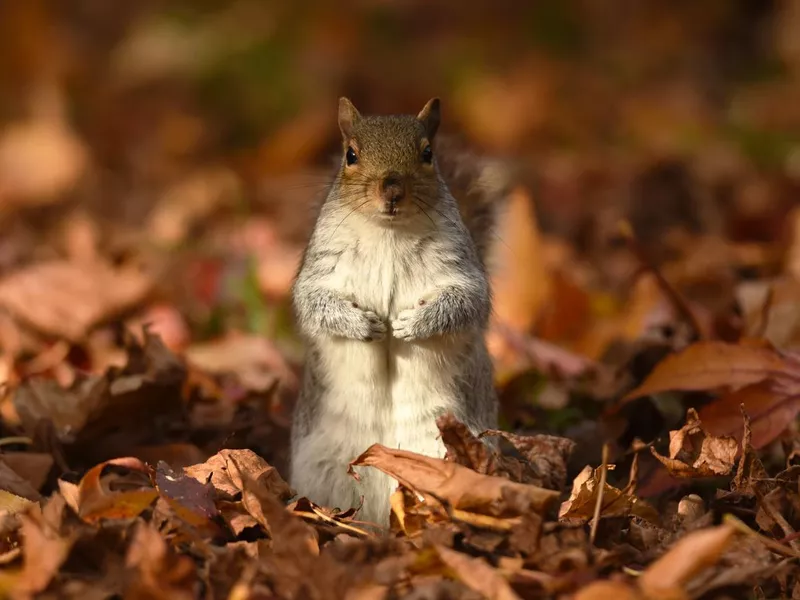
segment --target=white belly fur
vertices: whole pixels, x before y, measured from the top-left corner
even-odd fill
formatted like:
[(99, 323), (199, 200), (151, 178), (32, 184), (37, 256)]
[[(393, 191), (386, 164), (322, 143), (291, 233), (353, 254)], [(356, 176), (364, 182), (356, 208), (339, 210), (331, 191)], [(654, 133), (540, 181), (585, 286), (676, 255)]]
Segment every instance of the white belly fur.
[[(362, 481), (356, 483), (348, 476), (343, 480), (338, 477), (346, 470), (346, 464), (374, 443), (442, 458), (445, 451), (435, 421), (439, 414), (456, 407), (458, 401), (456, 385), (458, 366), (454, 359), (462, 349), (461, 340), (436, 338), (411, 342), (394, 339), (390, 332), (382, 342), (365, 342), (335, 338), (322, 339), (316, 346), (326, 374), (327, 391), (319, 407), (318, 422), (326, 424), (300, 443), (295, 461), (299, 465), (313, 463), (325, 458), (338, 461), (337, 474), (320, 480), (308, 480), (301, 472), (293, 475), (293, 486), (313, 499), (345, 510), (357, 502), (362, 494), (369, 499), (361, 518), (384, 523), (388, 512), (388, 497), (398, 484), (372, 467), (357, 469)], [(431, 247), (431, 256), (415, 256), (414, 261), (422, 267), (400, 273), (397, 268), (400, 253), (411, 252), (412, 245), (386, 231), (384, 235), (361, 239), (358, 253), (342, 255), (330, 282), (332, 289), (343, 291), (345, 297), (378, 314), (389, 323), (402, 310), (415, 306), (419, 299), (450, 283), (448, 274), (437, 270), (436, 249)]]

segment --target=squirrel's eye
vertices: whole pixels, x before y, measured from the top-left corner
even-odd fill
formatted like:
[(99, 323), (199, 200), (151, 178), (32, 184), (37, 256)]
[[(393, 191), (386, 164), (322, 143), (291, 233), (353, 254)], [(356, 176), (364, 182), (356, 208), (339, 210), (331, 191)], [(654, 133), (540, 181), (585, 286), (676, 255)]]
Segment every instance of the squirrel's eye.
[(358, 159), (357, 155), (352, 147), (348, 147), (346, 154), (346, 161), (347, 165), (352, 165), (357, 163)]
[(423, 149), (422, 154), (422, 158), (423, 162), (427, 163), (431, 163), (433, 158), (433, 154), (432, 149), (430, 145), (428, 145)]

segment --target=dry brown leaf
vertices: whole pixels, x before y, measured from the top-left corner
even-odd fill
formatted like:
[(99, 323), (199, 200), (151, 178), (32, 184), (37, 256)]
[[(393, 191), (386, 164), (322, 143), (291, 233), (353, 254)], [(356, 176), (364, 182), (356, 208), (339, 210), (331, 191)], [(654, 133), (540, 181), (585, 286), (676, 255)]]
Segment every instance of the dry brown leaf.
[(138, 270), (131, 268), (115, 269), (101, 262), (82, 262), (51, 261), (34, 265), (5, 277), (0, 283), (0, 304), (18, 318), (46, 334), (62, 337), (74, 342), (80, 342), (92, 327), (131, 308), (143, 300), (153, 287), (152, 279)]
[(75, 514), (79, 514), (80, 510), (79, 503), (79, 485), (60, 479), (58, 479), (58, 485), (59, 491), (68, 506), (72, 509)]
[(26, 498), (5, 490), (0, 490), (0, 515), (13, 515), (25, 511), (35, 505), (37, 504), (35, 502)]
[(65, 535), (59, 530), (65, 504), (64, 499), (55, 494), (41, 511), (34, 509), (20, 517), (23, 542), (23, 569), (18, 582), (19, 586), (18, 591), (25, 593), (35, 593), (43, 591), (49, 584), (67, 558), (75, 540), (75, 535)]
[(690, 580), (702, 571), (715, 564), (733, 539), (737, 529), (731, 525), (725, 524), (715, 527), (695, 531), (683, 537), (672, 546), (669, 551), (649, 566), (637, 581), (639, 587), (646, 596), (660, 598), (663, 593), (673, 589), (683, 589)]
[(670, 431), (669, 457), (665, 457), (651, 448), (652, 454), (663, 464), (667, 467), (671, 475), (681, 478), (722, 476), (728, 474), (732, 471), (739, 448), (737, 440), (731, 437), (716, 437), (707, 434), (695, 410), (689, 409), (686, 423), (680, 430)]
[(58, 435), (68, 439), (83, 428), (89, 413), (97, 401), (99, 387), (97, 378), (78, 378), (69, 389), (62, 388), (57, 382), (50, 379), (35, 377), (27, 380), (15, 390), (12, 400), (25, 431), (32, 433), (36, 430), (37, 423), (46, 419), (52, 423)]
[[(593, 518), (600, 488), (600, 469), (593, 469), (587, 465), (579, 475), (575, 478), (569, 499), (563, 502), (559, 510), (559, 519), (576, 520), (584, 523)], [(634, 516), (642, 518), (653, 523), (659, 523), (659, 514), (650, 504), (605, 482), (600, 515), (604, 517), (623, 516)]]
[(389, 591), (389, 586), (373, 584), (368, 584), (366, 585), (348, 589), (345, 595), (345, 600), (383, 600), (387, 598)]
[(243, 384), (250, 389), (257, 390), (269, 389), (277, 381), (289, 389), (296, 389), (298, 384), (297, 379), (282, 353), (267, 339), (262, 336), (250, 336), (237, 334), (208, 343), (192, 345), (185, 352), (188, 361), (207, 372), (220, 374), (231, 373), (238, 375)]
[[(530, 483), (561, 492), (566, 481), (568, 460), (576, 444), (571, 440), (563, 437), (540, 434), (526, 436), (518, 435), (498, 430), (489, 430), (486, 435), (499, 436), (509, 441), (514, 448), (526, 459), (533, 472), (533, 476), (514, 480), (526, 483)], [(502, 457), (498, 459), (497, 470), (510, 475), (515, 471), (511, 457)]]
[[(574, 594), (573, 600), (607, 600), (612, 598), (615, 600), (646, 600), (638, 591), (637, 589), (621, 581), (596, 581), (582, 588)], [(673, 600), (683, 600), (684, 596), (679, 596)], [(659, 600), (668, 600), (665, 598), (659, 598)]]
[(133, 447), (153, 437), (153, 424), (158, 421), (178, 419), (183, 407), (180, 391), (186, 376), (185, 367), (180, 359), (163, 346), (159, 338), (145, 332), (145, 342), (140, 345), (133, 337), (127, 340), (128, 361), (122, 368), (112, 367), (102, 376), (79, 376), (69, 388), (63, 388), (55, 381), (38, 377), (26, 380), (14, 391), (13, 404), (27, 435), (36, 435), (43, 423), (54, 429), (53, 435), (62, 443), (70, 445), (72, 451), (83, 456), (89, 464), (125, 454)]
[(436, 545), (436, 551), (444, 564), (453, 571), (458, 579), (470, 588), (478, 592), (487, 599), (494, 600), (516, 600), (520, 597), (515, 593), (501, 573), (479, 558), (473, 558), (440, 545)]
[(247, 529), (259, 526), (259, 522), (247, 511), (242, 502), (238, 502), (218, 501), (217, 507), (224, 521), (227, 523), (234, 535), (238, 536)]
[[(54, 463), (53, 457), (50, 453), (32, 452), (7, 452), (0, 455), (0, 461), (9, 467), (24, 479), (28, 481), (34, 489), (39, 490), (44, 484)], [(2, 483), (0, 483), (0, 488), (2, 488)]]
[(534, 486), (516, 483), (503, 478), (483, 475), (461, 465), (403, 450), (393, 450), (379, 444), (374, 444), (350, 464), (351, 474), (355, 466), (372, 466), (394, 478), (402, 485), (425, 495), (432, 495), (449, 503), (453, 508), (495, 516), (511, 516), (529, 510), (540, 512), (544, 510), (556, 500), (560, 493)]
[(208, 457), (208, 454), (199, 449), (196, 445), (187, 443), (175, 443), (171, 444), (139, 446), (132, 449), (131, 455), (136, 457), (148, 464), (158, 464), (160, 460), (168, 464), (173, 468), (181, 468), (186, 467), (200, 463)]
[(38, 501), (41, 497), (39, 493), (33, 486), (30, 481), (19, 474), (8, 465), (4, 461), (0, 460), (0, 490), (6, 491), (29, 500)]
[(743, 432), (741, 415), (739, 408), (742, 403), (752, 423), (752, 446), (756, 449), (763, 448), (777, 438), (793, 422), (800, 411), (800, 382), (788, 385), (778, 381), (764, 381), (726, 394), (699, 409), (699, 416), (706, 430), (711, 434), (717, 436), (730, 436), (741, 441)]
[(696, 342), (679, 353), (671, 355), (659, 363), (642, 384), (624, 397), (623, 402), (639, 397), (673, 390), (690, 391), (702, 391), (723, 388), (735, 389), (761, 382), (769, 378), (785, 374), (793, 365), (767, 343), (755, 341), (749, 343), (731, 344), (716, 341)]
[(183, 599), (190, 600), (197, 597), (200, 584), (196, 572), (194, 563), (190, 557), (175, 554), (167, 545), (160, 533), (152, 525), (140, 522), (135, 530), (126, 557), (126, 566), (136, 570), (136, 576), (130, 579), (126, 591), (126, 597), (159, 600)]
[(90, 469), (81, 480), (78, 487), (78, 498), (79, 516), (88, 523), (96, 523), (104, 519), (132, 519), (148, 508), (158, 498), (158, 491), (137, 481), (129, 483), (125, 482), (125, 489), (121, 491), (111, 490), (111, 482), (118, 483), (115, 477), (103, 477), (106, 467), (113, 466), (121, 467), (147, 476), (151, 476), (151, 469), (137, 459), (129, 457), (107, 461)]
[(157, 466), (155, 477), (155, 484), (160, 496), (164, 498), (177, 517), (191, 525), (212, 534), (218, 531), (214, 520), (220, 515), (214, 502), (215, 496), (214, 488), (209, 484), (191, 477), (182, 472), (178, 473), (171, 470), (167, 464), (162, 461)]
[(261, 487), (285, 502), (295, 494), (276, 470), (260, 457), (250, 450), (231, 450), (225, 449), (214, 455), (204, 463), (184, 468), (185, 473), (203, 483), (210, 481), (220, 498), (234, 500), (241, 494), (244, 488), (244, 483), (241, 477), (242, 470)]
[(239, 193), (240, 181), (229, 169), (221, 167), (213, 167), (189, 174), (186, 178), (165, 191), (150, 217), (147, 230), (161, 243), (176, 244), (184, 240), (196, 223), (212, 215), (214, 211), (231, 204)]
[(43, 117), (20, 122), (7, 126), (0, 134), (0, 213), (15, 205), (49, 203), (59, 199), (59, 195), (74, 185), (86, 167), (88, 159), (86, 148), (65, 123), (57, 118)]
[(454, 415), (448, 412), (438, 417), (436, 423), (441, 434), (441, 438), (447, 450), (446, 459), (470, 468), (482, 474), (489, 474), (495, 459), (493, 452), (486, 444), (473, 434), (466, 425), (456, 419)]
[[(526, 332), (530, 330), (544, 305), (551, 297), (551, 286), (550, 275), (544, 262), (538, 226), (531, 197), (523, 188), (518, 188), (511, 193), (498, 225), (498, 235), (505, 243), (496, 245), (496, 263), (503, 266), (492, 271), (493, 314), (496, 321), (516, 331)], [(490, 334), (488, 341), (493, 356), (500, 358), (508, 354), (515, 354), (502, 335)]]

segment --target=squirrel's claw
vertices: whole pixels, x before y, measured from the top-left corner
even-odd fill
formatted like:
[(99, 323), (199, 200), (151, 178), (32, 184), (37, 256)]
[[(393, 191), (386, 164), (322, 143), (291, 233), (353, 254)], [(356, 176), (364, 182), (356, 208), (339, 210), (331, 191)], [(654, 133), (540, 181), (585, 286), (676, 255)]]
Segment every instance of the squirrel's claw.
[(365, 317), (368, 325), (368, 332), (364, 337), (364, 341), (380, 341), (384, 339), (387, 329), (386, 325), (377, 314), (371, 311), (362, 311)]
[(392, 322), (393, 337), (406, 341), (411, 341), (417, 338), (415, 324), (417, 317), (417, 309), (408, 309), (401, 311), (398, 315)]

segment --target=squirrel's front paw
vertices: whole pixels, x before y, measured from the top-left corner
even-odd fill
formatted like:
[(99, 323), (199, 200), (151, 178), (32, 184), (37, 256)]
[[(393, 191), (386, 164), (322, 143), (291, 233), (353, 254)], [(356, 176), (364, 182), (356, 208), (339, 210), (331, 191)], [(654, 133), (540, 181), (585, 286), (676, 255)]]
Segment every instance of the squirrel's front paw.
[(387, 329), (386, 325), (377, 314), (371, 311), (356, 309), (359, 310), (363, 318), (359, 333), (362, 341), (380, 341), (384, 339)]
[(419, 317), (419, 309), (414, 308), (401, 311), (396, 318), (392, 322), (393, 337), (406, 341), (410, 341), (420, 338), (417, 325)]

